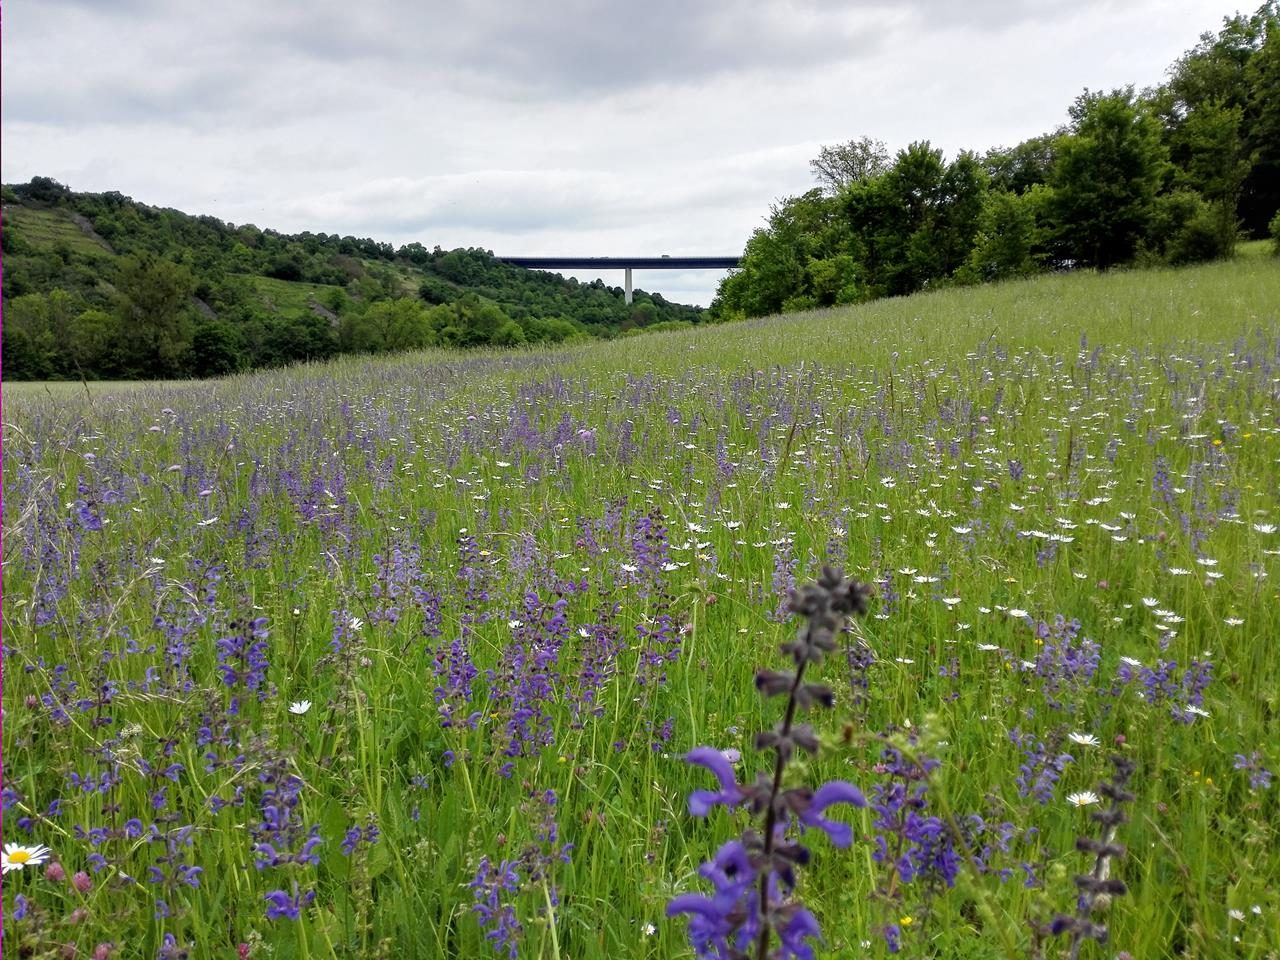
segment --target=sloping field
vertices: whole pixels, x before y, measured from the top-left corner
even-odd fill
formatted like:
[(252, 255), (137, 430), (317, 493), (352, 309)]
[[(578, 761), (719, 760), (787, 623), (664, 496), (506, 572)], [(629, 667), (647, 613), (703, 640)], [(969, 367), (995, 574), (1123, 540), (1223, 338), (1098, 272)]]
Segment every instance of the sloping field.
[(50, 248), (63, 244), (75, 252), (92, 257), (104, 257), (112, 255), (105, 243), (97, 240), (76, 224), (71, 211), (61, 208), (44, 209), (6, 204), (3, 215), (6, 227), (13, 226), (27, 242), (37, 249)]
[(249, 279), (258, 298), (269, 310), (281, 316), (295, 318), (308, 316), (314, 313), (310, 305), (314, 302), (323, 305), (326, 301), (326, 295), (344, 288), (333, 285), (286, 281), (273, 278), (253, 276)]
[(190, 385), (142, 385), (58, 394), (6, 389), (4, 480), (4, 842), (48, 846), (67, 879), (30, 864), (5, 876), (5, 933), (33, 952), (116, 943), (130, 956), (189, 949), (191, 957), (692, 957), (688, 933), (732, 937), (732, 912), (760, 888), (728, 844), (753, 822), (736, 787), (775, 767), (753, 736), (779, 723), (787, 700), (756, 694), (755, 671), (789, 667), (778, 645), (796, 635), (786, 596), (831, 562), (874, 588), (870, 608), (805, 677), (829, 684), (835, 706), (806, 712), (822, 750), (786, 768), (784, 787), (847, 783), (797, 807), (778, 843), (803, 842), (795, 892), (821, 928), (826, 956), (1064, 956), (1070, 942), (1046, 928), (1078, 909), (1075, 877), (1096, 867), (1076, 843), (1116, 819), (1111, 755), (1135, 765), (1107, 861), (1109, 944), (1085, 943), (1081, 957), (1268, 957), (1280, 950), (1280, 790), (1273, 782), (1280, 746), (1280, 269), (1258, 257), (1187, 270), (1044, 277), (1026, 283), (938, 292), (850, 309), (546, 351), (357, 360)]

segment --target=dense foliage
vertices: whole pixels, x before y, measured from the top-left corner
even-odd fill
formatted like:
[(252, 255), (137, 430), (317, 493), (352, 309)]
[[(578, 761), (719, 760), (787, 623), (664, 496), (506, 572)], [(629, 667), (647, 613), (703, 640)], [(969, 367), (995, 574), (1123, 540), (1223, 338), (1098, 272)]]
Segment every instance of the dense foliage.
[(1138, 95), (1130, 88), (1108, 93), (1085, 91), (1070, 108), (1067, 127), (980, 155), (964, 151), (949, 162), (927, 142), (913, 143), (891, 159), (884, 144), (867, 137), (823, 148), (811, 166), (820, 188), (774, 204), (767, 226), (756, 231), (747, 244), (741, 269), (725, 279), (710, 312), (718, 319), (853, 303), (948, 284), (967, 284), (1018, 277), (1042, 270), (1160, 263), (1183, 264), (1230, 256), (1238, 236), (1263, 237), (1280, 203), (1280, 5), (1269, 0), (1254, 15), (1228, 18), (1219, 34), (1209, 33), (1170, 68), (1166, 84)]
[(118, 379), (203, 377), (349, 353), (376, 353), (430, 346), (516, 345), (610, 336), (657, 326), (698, 324), (705, 316), (700, 308), (670, 303), (660, 295), (636, 291), (633, 305), (625, 304), (622, 289), (509, 266), (480, 249), (428, 250), (417, 242), (397, 248), (370, 239), (306, 233), (295, 236), (144, 205), (118, 193), (78, 193), (49, 178), (37, 177), (29, 183), (4, 187), (4, 377), (8, 379)]

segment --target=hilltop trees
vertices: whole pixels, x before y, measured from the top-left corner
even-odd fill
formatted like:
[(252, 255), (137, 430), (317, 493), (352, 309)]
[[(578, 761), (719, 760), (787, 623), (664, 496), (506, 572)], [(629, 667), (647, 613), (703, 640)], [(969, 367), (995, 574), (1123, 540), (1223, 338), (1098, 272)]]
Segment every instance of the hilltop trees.
[(1267, 7), (1269, 14), (1265, 29), (1265, 38), (1248, 62), (1245, 73), (1249, 89), (1249, 100), (1242, 113), (1241, 130), (1252, 165), (1241, 188), (1239, 215), (1246, 230), (1261, 236), (1268, 211), (1280, 211), (1280, 9), (1280, 4), (1273, 2)]
[(1017, 278), (1030, 274), (1036, 268), (1033, 253), (1036, 245), (1037, 231), (1036, 225), (1038, 204), (1042, 202), (1043, 192), (1029, 191), (1021, 195), (1002, 189), (987, 191), (978, 220), (972, 246), (964, 264), (956, 273), (956, 279), (963, 283), (978, 283)]
[(193, 276), (187, 268), (146, 253), (142, 257), (128, 256), (123, 259), (115, 279), (120, 332), (124, 339), (127, 352), (142, 368), (136, 375), (170, 377), (180, 374), (184, 351), (190, 340), (190, 319), (185, 310), (194, 289)]
[(142, 205), (119, 193), (79, 194), (47, 177), (4, 188), (4, 377), (12, 379), (203, 377), (328, 357), (340, 352), (377, 353), (435, 345), (465, 347), (563, 341), (703, 320), (703, 311), (636, 290), (634, 305), (625, 305), (622, 289), (509, 266), (480, 249), (443, 250), (412, 243), (399, 249), (372, 240), (309, 232), (290, 237), (273, 231)]
[(886, 143), (865, 136), (845, 143), (821, 147), (818, 157), (810, 161), (810, 166), (816, 180), (824, 191), (834, 195), (849, 185), (878, 176), (889, 168), (889, 155)]
[(1219, 34), (1208, 33), (1170, 68), (1168, 83), (1137, 96), (1131, 87), (1107, 92), (1085, 90), (1069, 108), (1067, 126), (982, 155), (962, 152), (949, 162), (926, 141), (913, 143), (890, 160), (883, 144), (868, 137), (822, 148), (810, 165), (819, 188), (775, 203), (767, 223), (747, 243), (740, 269), (724, 280), (711, 310), (714, 317), (748, 316), (902, 294), (947, 283), (973, 283), (1023, 276), (1040, 268), (1115, 267), (1135, 262), (1183, 264), (1231, 255), (1239, 232), (1261, 238), (1280, 204), (1280, 0), (1268, 0), (1254, 15), (1228, 18)]
[[(1248, 235), (1261, 237), (1280, 202), (1280, 1), (1268, 0), (1252, 16), (1238, 15), (1226, 18), (1219, 33), (1203, 33), (1198, 44), (1171, 65), (1167, 83), (1149, 94), (1161, 118), (1172, 161), (1185, 174), (1182, 185), (1201, 192), (1208, 202), (1234, 203), (1234, 218)], [(1226, 164), (1220, 168), (1214, 165), (1220, 157)]]
[(1052, 191), (1048, 204), (1054, 241), (1061, 259), (1104, 268), (1131, 260), (1149, 224), (1157, 189), (1165, 173), (1167, 153), (1162, 143), (1157, 119), (1134, 103), (1131, 89), (1104, 94), (1084, 92), (1071, 109), (1072, 131), (1059, 140), (1050, 179)]
[(786, 310), (807, 309), (911, 292), (949, 277), (966, 261), (976, 235), (987, 189), (987, 175), (976, 155), (963, 153), (948, 165), (941, 151), (922, 141), (902, 150), (881, 173), (847, 183), (832, 197), (817, 189), (774, 205), (767, 227), (757, 230), (747, 243), (740, 269), (724, 281), (712, 309), (715, 315), (761, 315)]

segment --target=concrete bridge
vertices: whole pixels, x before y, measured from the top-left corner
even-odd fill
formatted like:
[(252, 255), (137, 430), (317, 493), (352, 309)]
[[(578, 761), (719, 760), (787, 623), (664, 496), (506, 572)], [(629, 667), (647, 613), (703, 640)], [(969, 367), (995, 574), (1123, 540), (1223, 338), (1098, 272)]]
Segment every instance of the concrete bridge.
[(737, 268), (741, 262), (739, 256), (706, 257), (661, 257), (496, 257), (500, 261), (513, 265), (534, 269), (557, 270), (614, 270), (623, 269), (625, 273), (625, 303), (633, 303), (632, 269), (665, 269), (669, 270), (716, 269)]

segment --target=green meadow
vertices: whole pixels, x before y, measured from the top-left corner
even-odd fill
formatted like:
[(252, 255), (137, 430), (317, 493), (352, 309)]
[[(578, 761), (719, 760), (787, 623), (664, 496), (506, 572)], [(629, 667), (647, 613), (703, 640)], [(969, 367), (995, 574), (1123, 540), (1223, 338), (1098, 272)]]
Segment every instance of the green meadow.
[[(698, 868), (750, 823), (742, 807), (691, 816), (688, 794), (716, 787), (712, 774), (681, 759), (699, 745), (725, 750), (740, 784), (767, 767), (752, 738), (778, 721), (781, 703), (756, 694), (754, 673), (786, 665), (778, 646), (796, 633), (785, 598), (831, 563), (873, 587), (872, 605), (815, 673), (835, 691), (835, 708), (810, 714), (824, 749), (787, 769), (788, 784), (853, 783), (871, 804), (827, 810), (854, 832), (846, 850), (811, 832), (795, 892), (823, 929), (817, 956), (1066, 957), (1069, 943), (1043, 929), (1077, 907), (1074, 877), (1094, 865), (1078, 851), (1115, 753), (1137, 764), (1110, 872), (1128, 888), (1094, 916), (1110, 933), (1080, 957), (1277, 957), (1280, 949), (1280, 654), (1280, 268), (1265, 252), (1187, 269), (1064, 274), (573, 347), (357, 358), (192, 383), (5, 385), (3, 466), (4, 952), (16, 956), (691, 958), (687, 917), (665, 913), (675, 895), (713, 890)], [(918, 763), (919, 777), (896, 781), (888, 755)]]

